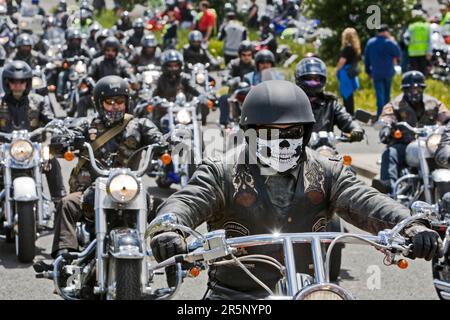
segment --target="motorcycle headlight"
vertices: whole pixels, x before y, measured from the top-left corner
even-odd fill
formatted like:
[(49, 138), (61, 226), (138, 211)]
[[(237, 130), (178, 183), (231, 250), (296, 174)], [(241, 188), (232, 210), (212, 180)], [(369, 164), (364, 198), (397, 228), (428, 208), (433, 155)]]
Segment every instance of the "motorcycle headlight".
[(206, 78), (204, 73), (198, 73), (196, 76), (196, 83), (199, 84), (203, 84), (205, 82)]
[(303, 300), (343, 300), (343, 298), (337, 294), (331, 291), (324, 290), (320, 290), (311, 293), (304, 298)]
[(83, 63), (80, 62), (75, 65), (75, 71), (80, 74), (82, 74), (86, 72), (86, 65)]
[(33, 149), (32, 143), (26, 140), (18, 140), (16, 141), (15, 141), (11, 144), (10, 153), (13, 158), (17, 161), (22, 162), (29, 159), (33, 154)]
[(355, 298), (344, 289), (334, 284), (329, 283), (325, 284), (318, 284), (309, 286), (305, 288), (295, 295), (295, 300), (352, 300)]
[(153, 81), (153, 75), (149, 72), (145, 72), (144, 75), (144, 82), (147, 84), (151, 84)]
[(120, 203), (126, 203), (132, 201), (137, 195), (139, 191), (139, 185), (136, 179), (132, 176), (128, 174), (123, 173), (113, 176), (107, 184), (107, 190), (111, 197), (116, 201)]
[(185, 125), (190, 123), (191, 121), (191, 115), (189, 111), (185, 110), (180, 110), (177, 114), (176, 119), (178, 123), (183, 124)]
[(435, 153), (441, 140), (441, 134), (431, 134), (428, 138), (426, 142), (426, 145), (430, 153), (433, 154)]
[(3, 45), (4, 45), (9, 41), (9, 37), (1, 37), (0, 40), (0, 44)]
[(329, 158), (333, 156), (334, 155), (334, 151), (331, 148), (327, 147), (321, 147), (317, 149), (317, 152), (324, 157)]
[(39, 88), (43, 86), (43, 80), (41, 78), (37, 77), (33, 77), (32, 80), (32, 88), (34, 89)]

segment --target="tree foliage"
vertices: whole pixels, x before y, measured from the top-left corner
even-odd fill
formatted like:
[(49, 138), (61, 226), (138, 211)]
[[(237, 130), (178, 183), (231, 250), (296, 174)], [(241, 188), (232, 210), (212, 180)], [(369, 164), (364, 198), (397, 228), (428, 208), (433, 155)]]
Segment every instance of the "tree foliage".
[(397, 39), (402, 29), (406, 26), (410, 19), (412, 7), (415, 3), (415, 0), (321, 0), (304, 0), (303, 13), (309, 17), (320, 20), (320, 27), (324, 27), (329, 28), (335, 32), (333, 36), (323, 41), (323, 45), (321, 49), (321, 55), (324, 59), (336, 61), (340, 47), (340, 37), (343, 30), (347, 27), (352, 27), (357, 30), (361, 40), (362, 48), (366, 44), (367, 40), (375, 34), (374, 24), (388, 24), (393, 30), (392, 35)]

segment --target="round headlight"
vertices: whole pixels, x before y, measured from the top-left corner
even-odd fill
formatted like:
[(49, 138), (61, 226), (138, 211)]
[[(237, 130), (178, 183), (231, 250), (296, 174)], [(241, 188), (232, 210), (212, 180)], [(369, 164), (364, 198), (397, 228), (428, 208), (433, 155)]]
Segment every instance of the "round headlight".
[(33, 148), (32, 143), (26, 140), (18, 140), (16, 141), (15, 141), (11, 144), (10, 153), (13, 158), (17, 161), (21, 162), (30, 159), (33, 154)]
[(177, 122), (185, 125), (190, 123), (191, 121), (191, 115), (189, 111), (183, 109), (178, 112), (176, 118)]
[(32, 80), (32, 87), (33, 89), (42, 87), (43, 85), (43, 80), (41, 78), (37, 77), (33, 77)]
[(441, 134), (433, 134), (429, 136), (426, 142), (426, 145), (430, 153), (433, 154), (435, 153), (441, 140)]
[(323, 290), (317, 290), (319, 291), (315, 291), (304, 297), (303, 300), (343, 300), (343, 298), (339, 295), (338, 294), (331, 291)]
[(205, 74), (203, 73), (198, 73), (196, 76), (196, 81), (198, 84), (202, 84), (204, 83), (206, 79), (205, 78)]
[(153, 81), (153, 74), (152, 76), (151, 72), (145, 72), (144, 75), (144, 82), (147, 84), (151, 84)]
[(119, 174), (113, 177), (112, 177), (108, 184), (107, 188), (108, 192), (115, 201), (122, 203), (126, 203), (132, 201), (137, 195), (139, 191), (139, 187), (138, 183), (134, 177), (128, 174)]
[(84, 63), (80, 62), (78, 62), (75, 66), (75, 71), (80, 74), (85, 73), (86, 71), (86, 65)]
[(331, 149), (331, 148), (324, 146), (317, 148), (317, 152), (324, 157), (329, 158), (333, 156), (334, 156), (334, 150)]
[(341, 287), (337, 285), (329, 283), (324, 284), (317, 284), (309, 286), (305, 288), (295, 295), (294, 299), (297, 300), (352, 300), (355, 298), (351, 294)]

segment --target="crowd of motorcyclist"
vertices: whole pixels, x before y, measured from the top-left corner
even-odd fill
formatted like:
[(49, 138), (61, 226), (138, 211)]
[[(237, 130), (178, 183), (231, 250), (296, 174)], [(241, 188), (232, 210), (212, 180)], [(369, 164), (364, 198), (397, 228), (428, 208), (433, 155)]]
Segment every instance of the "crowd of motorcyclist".
[[(224, 41), (224, 57), (228, 73), (224, 80), (229, 92), (216, 98), (220, 114), (219, 124), (225, 129), (230, 128), (234, 120), (241, 130), (254, 130), (257, 137), (232, 151), (249, 159), (248, 163), (233, 163), (224, 158), (203, 160), (187, 184), (157, 207), (150, 208), (150, 219), (168, 214), (175, 216), (179, 223), (194, 229), (206, 221), (210, 230), (225, 229), (229, 237), (265, 233), (275, 229), (290, 232), (324, 231), (323, 226), (335, 213), (360, 228), (373, 233), (392, 227), (410, 214), (409, 209), (359, 181), (349, 167), (342, 164), (341, 158), (335, 155), (325, 158), (307, 147), (313, 132), (333, 132), (337, 126), (351, 143), (362, 141), (365, 136), (364, 130), (333, 94), (324, 90), (329, 76), (325, 63), (317, 56), (304, 57), (296, 66), (294, 83), (283, 80), (280, 74), (270, 72), (278, 63), (277, 39), (269, 16), (263, 15), (259, 22), (260, 40), (257, 45), (247, 40), (247, 29), (239, 21), (233, 8), (229, 6), (217, 36)], [(207, 47), (212, 32), (197, 30), (201, 16), (183, 20), (180, 8), (170, 3), (159, 17), (168, 20), (162, 44), (150, 30), (151, 13), (132, 19), (129, 12), (123, 11), (113, 28), (107, 29), (95, 22), (93, 8), (84, 0), (71, 12), (65, 1), (60, 0), (54, 14), (46, 14), (36, 1), (31, 1), (39, 15), (44, 16), (42, 35), (15, 26), (23, 3), (8, 1), (5, 8), (0, 7), (3, 17), (11, 17), (13, 37), (5, 48), (4, 66), (1, 75), (3, 94), (0, 104), (0, 131), (33, 130), (44, 126), (56, 118), (54, 108), (48, 94), (40, 95), (32, 88), (36, 69), (43, 69), (48, 87), (69, 116), (75, 117), (77, 137), (92, 145), (97, 160), (105, 168), (124, 167), (137, 168), (139, 159), (132, 157), (144, 147), (155, 143), (166, 149), (169, 143), (159, 122), (163, 114), (148, 116), (148, 108), (135, 110), (143, 93), (142, 71), (149, 69), (161, 71), (150, 91), (148, 99), (159, 98), (174, 102), (181, 91), (188, 100), (206, 94), (192, 80), (191, 67), (201, 63), (208, 70), (220, 69), (222, 61), (212, 56)], [(380, 131), (380, 141), (389, 145), (382, 157), (381, 180), (373, 185), (384, 193), (389, 193), (405, 162), (405, 148), (415, 137), (405, 132), (397, 138), (395, 123), (404, 121), (415, 127), (438, 123), (444, 125), (448, 122), (450, 113), (440, 101), (425, 94), (425, 77), (419, 70), (404, 73), (402, 80), (403, 93), (385, 106), (380, 118), (386, 124)], [(63, 141), (53, 136), (51, 147), (53, 155), (46, 173), (52, 199), (56, 207), (52, 253), (54, 258), (80, 250), (75, 225), (82, 220), (93, 222), (95, 215), (95, 187), (96, 173), (92, 169), (82, 145), (73, 142), (72, 147), (80, 149), (80, 157), (70, 176), (69, 191), (65, 189), (58, 158), (64, 154)], [(209, 270), (208, 299), (239, 298), (241, 293), (261, 298), (266, 293), (235, 267), (219, 267)], [(423, 220), (411, 224), (404, 234), (414, 244), (410, 256), (430, 260), (435, 256), (442, 255), (440, 238), (427, 221)], [(158, 262), (187, 251), (184, 232), (175, 228), (163, 230), (151, 235), (151, 249)], [(175, 49), (177, 22), (189, 22), (188, 43), (179, 51)], [(437, 152), (440, 165), (450, 167), (449, 128)], [(279, 276), (257, 265), (253, 271), (273, 287)], [(73, 105), (66, 105), (74, 87), (70, 86), (75, 71), (82, 75), (76, 89), (80, 96)], [(232, 94), (244, 89), (246, 96), (237, 110), (230, 102)], [(296, 18), (298, 7), (294, 1), (287, 1), (282, 14)], [(311, 256), (302, 251), (302, 271), (310, 274)], [(258, 253), (278, 257), (279, 251), (262, 248)], [(57, 58), (47, 53), (60, 45)], [(267, 132), (277, 131), (277, 137), (267, 137)], [(203, 9), (209, 10), (209, 3), (202, 1)], [(86, 70), (74, 71), (78, 65), (83, 65)], [(92, 117), (86, 118), (89, 110), (96, 111)], [(238, 113), (237, 118), (230, 116), (230, 112)]]

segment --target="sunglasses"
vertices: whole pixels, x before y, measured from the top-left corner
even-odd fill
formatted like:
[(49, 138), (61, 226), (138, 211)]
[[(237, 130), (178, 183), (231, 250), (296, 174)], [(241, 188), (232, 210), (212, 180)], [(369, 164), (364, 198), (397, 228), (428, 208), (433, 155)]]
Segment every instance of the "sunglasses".
[(261, 127), (255, 128), (257, 133), (258, 137), (266, 140), (279, 139), (299, 139), (303, 137), (304, 133), (304, 129), (303, 125), (299, 125), (286, 128)]
[(109, 105), (118, 105), (125, 104), (126, 100), (126, 98), (124, 97), (115, 97), (113, 98), (108, 98), (104, 100), (104, 104), (105, 103)]

